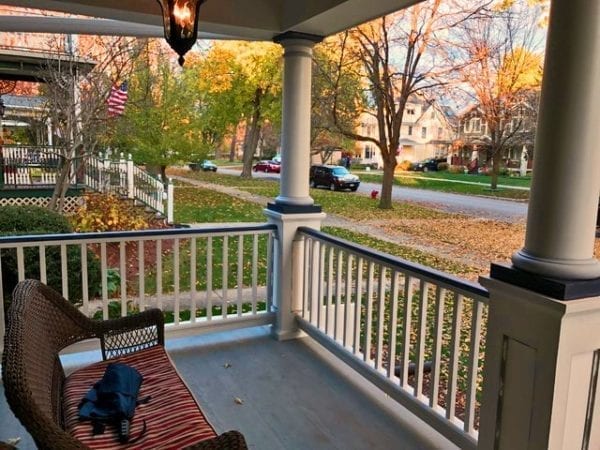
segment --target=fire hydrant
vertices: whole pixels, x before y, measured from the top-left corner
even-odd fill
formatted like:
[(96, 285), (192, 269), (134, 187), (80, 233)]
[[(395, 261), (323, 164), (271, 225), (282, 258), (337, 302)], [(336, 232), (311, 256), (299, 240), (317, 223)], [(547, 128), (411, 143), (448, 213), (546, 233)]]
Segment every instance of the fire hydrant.
[(371, 199), (376, 200), (379, 193), (377, 190), (373, 190), (371, 193)]

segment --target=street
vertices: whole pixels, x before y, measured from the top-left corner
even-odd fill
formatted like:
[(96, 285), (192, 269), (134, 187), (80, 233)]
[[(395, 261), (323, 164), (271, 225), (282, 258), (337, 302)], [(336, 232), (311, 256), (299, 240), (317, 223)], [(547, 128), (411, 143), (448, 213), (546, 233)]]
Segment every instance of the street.
[[(460, 213), (475, 217), (512, 222), (525, 221), (527, 212), (527, 202), (522, 202), (457, 194), (428, 190), (393, 186), (393, 199), (412, 201), (444, 211), (452, 213)], [(374, 183), (361, 183), (357, 193), (345, 192), (340, 192), (340, 195), (370, 195), (373, 190), (381, 191), (381, 185)], [(253, 172), (253, 177), (268, 179), (275, 181), (279, 181), (279, 174), (259, 172)], [(228, 175), (239, 175), (242, 171), (235, 169), (218, 168), (220, 173)]]

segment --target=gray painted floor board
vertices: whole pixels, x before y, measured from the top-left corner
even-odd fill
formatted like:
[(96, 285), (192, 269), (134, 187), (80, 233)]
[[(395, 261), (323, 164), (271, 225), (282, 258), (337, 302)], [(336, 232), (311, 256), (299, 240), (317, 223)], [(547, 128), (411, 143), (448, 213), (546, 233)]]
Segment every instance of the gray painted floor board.
[[(399, 416), (390, 413), (333, 365), (312, 345), (307, 345), (306, 339), (279, 342), (269, 337), (267, 328), (256, 328), (168, 341), (167, 348), (181, 375), (196, 396), (210, 421), (219, 432), (238, 428), (245, 436), (251, 449), (298, 449), (412, 449), (450, 448), (454, 447), (406, 411)], [(29, 437), (25, 435), (8, 408), (2, 394), (0, 401), (0, 440), (8, 437), (25, 436), (19, 448), (34, 448)], [(235, 398), (242, 399), (242, 404), (236, 403)]]

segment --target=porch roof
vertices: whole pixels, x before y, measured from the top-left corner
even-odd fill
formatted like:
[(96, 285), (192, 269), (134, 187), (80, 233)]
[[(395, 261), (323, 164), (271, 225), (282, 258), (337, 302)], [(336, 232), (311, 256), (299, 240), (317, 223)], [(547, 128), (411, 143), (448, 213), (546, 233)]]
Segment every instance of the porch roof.
[[(421, 0), (312, 0), (300, 2), (293, 0), (209, 0), (201, 6), (199, 29), (207, 37), (234, 38), (252, 40), (270, 40), (275, 36), (288, 31), (292, 31), (323, 36), (327, 36), (367, 21), (406, 7), (419, 2)], [(101, 2), (94, 0), (3, 0), (4, 4), (16, 6), (50, 10), (101, 18), (120, 20), (138, 24), (162, 26), (161, 10), (158, 2), (150, 0), (142, 2), (138, 0), (105, 0)]]
[(54, 65), (68, 59), (81, 71), (89, 71), (96, 63), (88, 59), (61, 54), (51, 53), (26, 49), (0, 49), (0, 50), (0, 78), (6, 80), (39, 81), (43, 81), (43, 70), (40, 70), (46, 65)]

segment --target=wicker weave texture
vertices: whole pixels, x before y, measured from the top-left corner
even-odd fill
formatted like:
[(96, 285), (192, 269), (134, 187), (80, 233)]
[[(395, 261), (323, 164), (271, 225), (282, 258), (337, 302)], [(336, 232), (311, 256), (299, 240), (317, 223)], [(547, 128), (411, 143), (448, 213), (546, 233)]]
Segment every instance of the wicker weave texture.
[[(29, 432), (40, 449), (58, 449), (65, 450), (86, 448), (63, 429), (61, 402), (65, 375), (58, 355), (61, 350), (74, 343), (91, 338), (100, 339), (104, 357), (125, 354), (155, 345), (164, 345), (164, 320), (161, 310), (151, 309), (135, 315), (113, 320), (95, 321), (88, 318), (55, 291), (36, 280), (26, 280), (19, 283), (13, 293), (13, 300), (7, 314), (4, 352), (2, 356), (2, 375), (7, 401), (15, 415)], [(201, 448), (246, 448), (245, 443), (236, 445), (235, 438), (226, 433), (214, 439), (216, 447), (196, 447)], [(224, 435), (225, 446), (218, 445)], [(206, 441), (202, 445), (213, 445)]]

